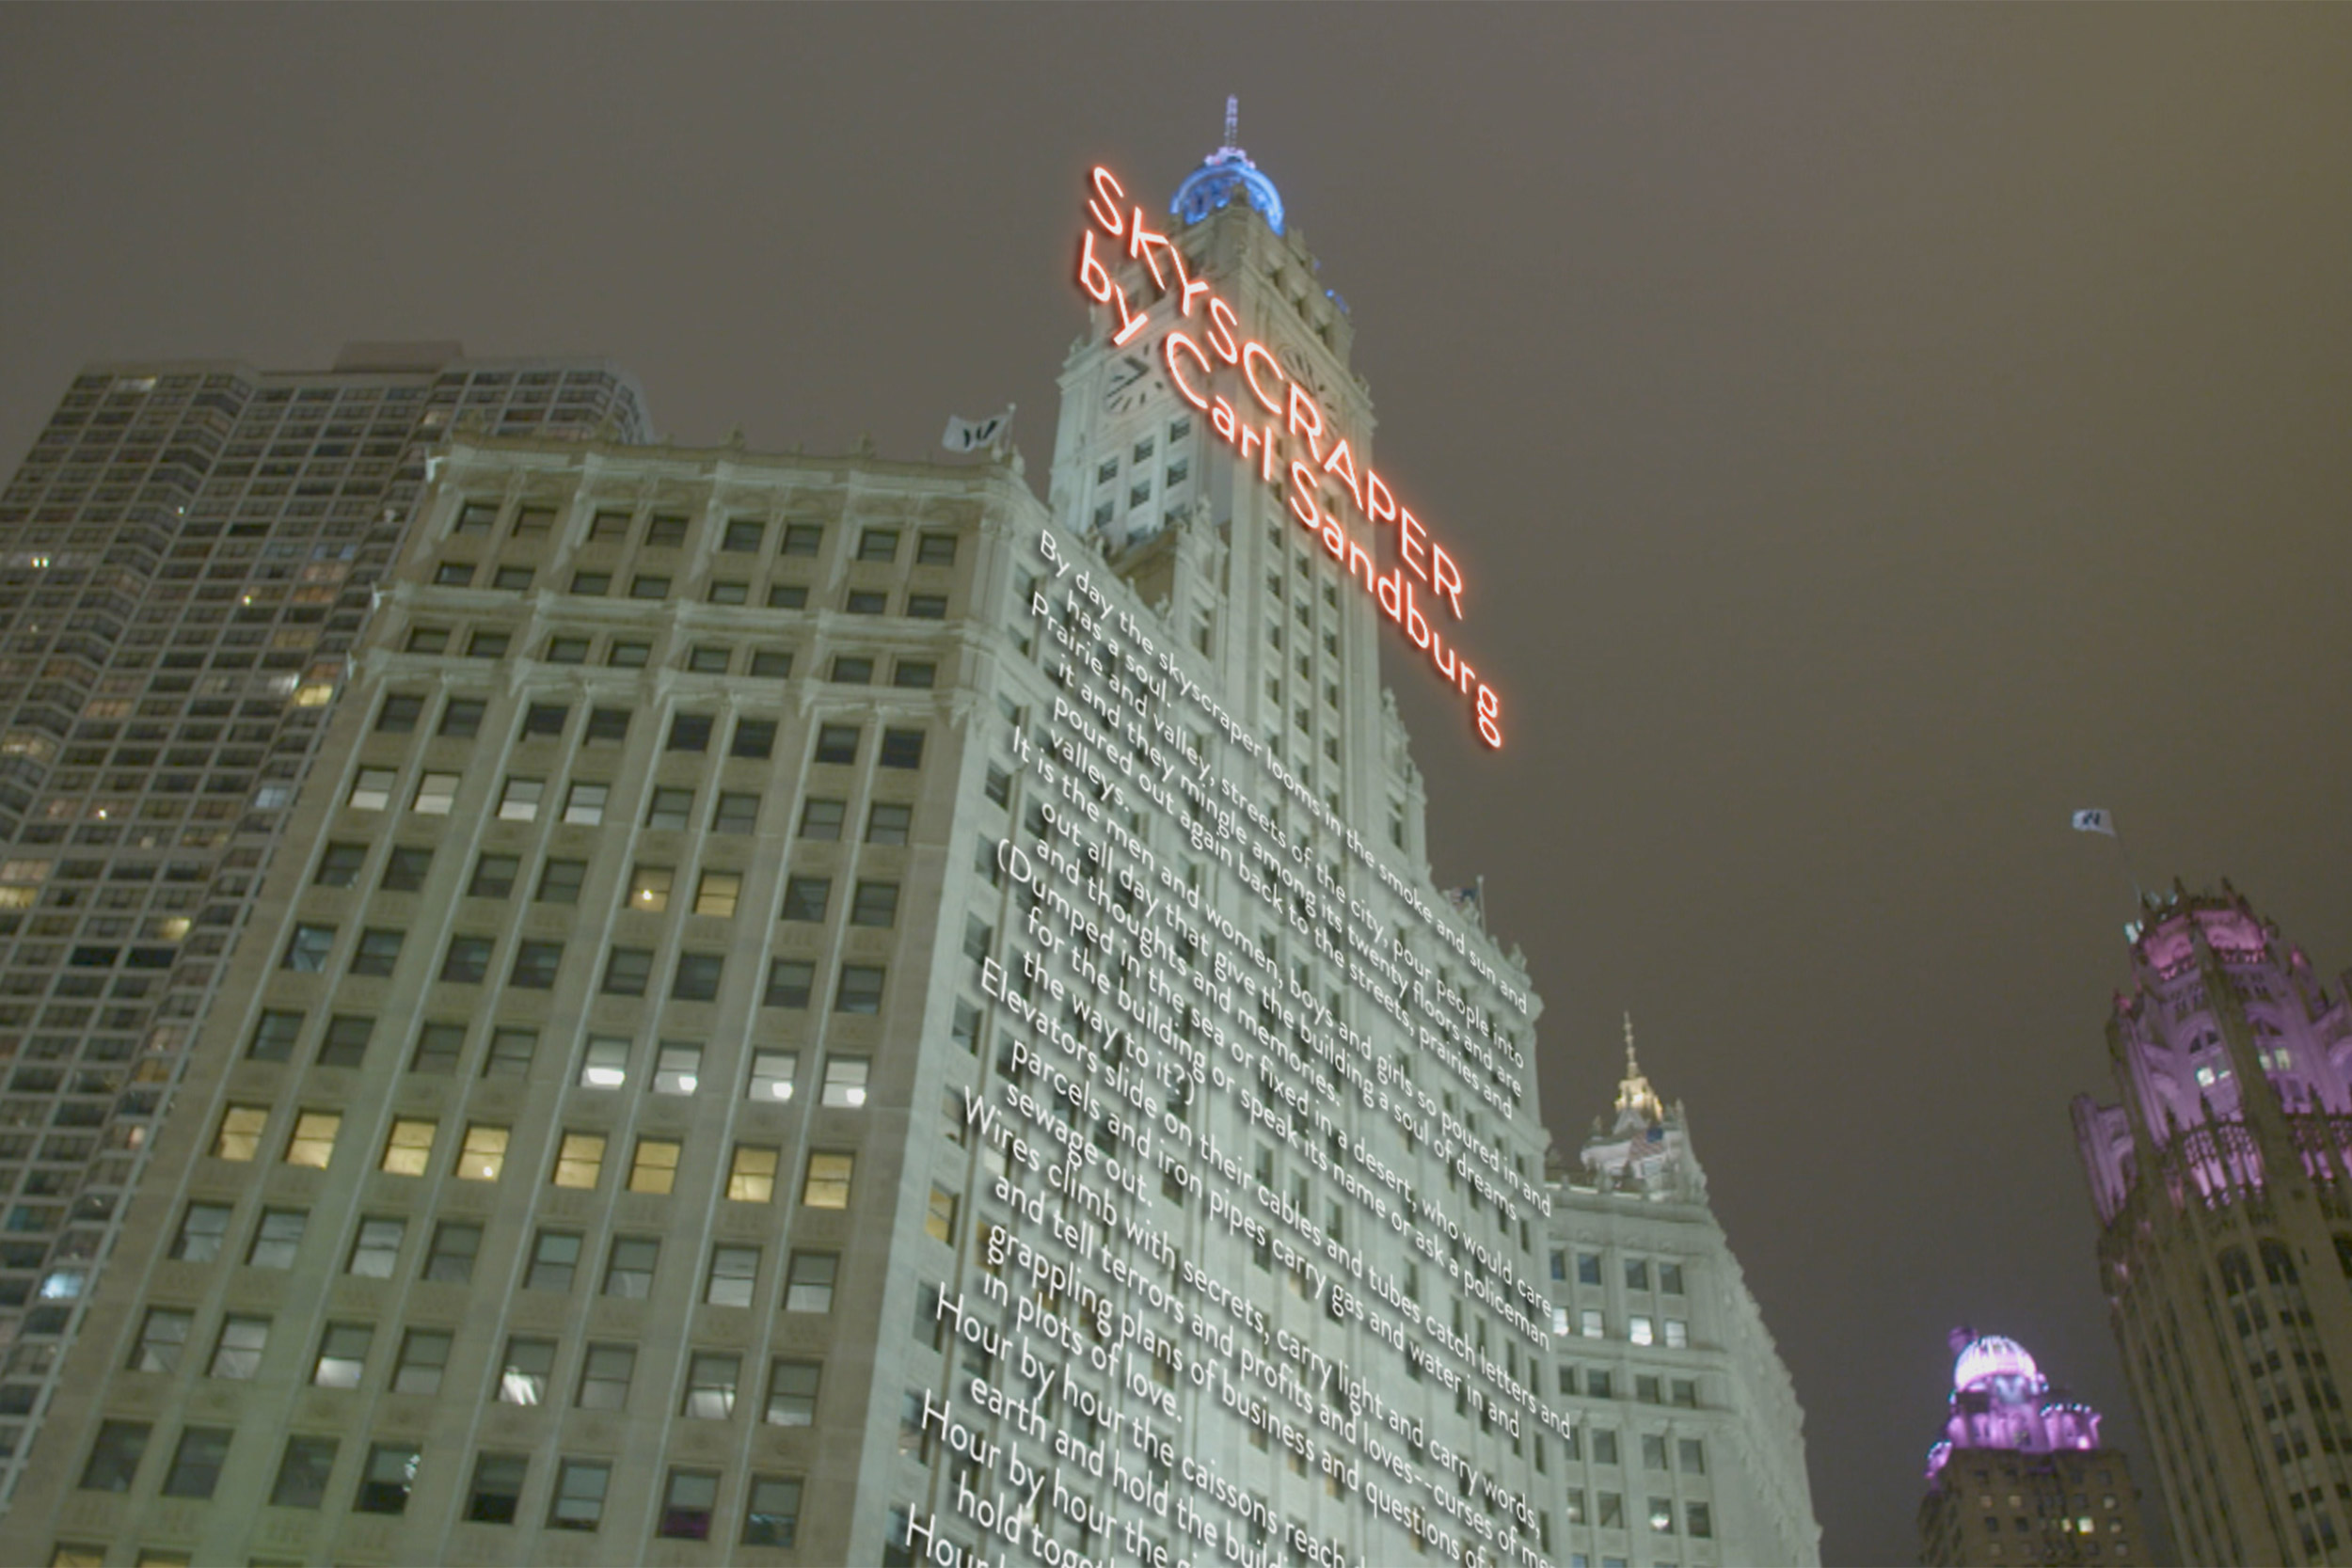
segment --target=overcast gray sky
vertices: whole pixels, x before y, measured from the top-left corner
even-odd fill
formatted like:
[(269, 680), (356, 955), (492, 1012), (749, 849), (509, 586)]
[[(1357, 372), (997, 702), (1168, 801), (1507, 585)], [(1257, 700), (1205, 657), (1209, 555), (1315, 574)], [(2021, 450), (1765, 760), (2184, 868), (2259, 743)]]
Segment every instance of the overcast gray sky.
[(1224, 97), (1353, 312), (1380, 418), (1379, 458), (1459, 546), (1478, 646), (1512, 705), (1509, 750), (1487, 755), (1422, 671), (1392, 667), (1428, 776), (1440, 880), (1485, 875), (1495, 927), (1524, 944), (1542, 992), (1547, 1119), (1571, 1145), (1612, 1091), (1620, 1009), (1634, 1011), (1651, 1076), (1688, 1106), (1721, 1215), (1795, 1377), (1831, 1561), (1909, 1561), (1922, 1457), (1941, 1416), (1952, 1323), (2012, 1333), (2137, 1439), (2094, 1277), (2092, 1225), (2066, 1115), (2072, 1093), (2108, 1089), (2103, 1034), (2130, 896), (2109, 844), (2066, 831), (2073, 808), (2111, 808), (2146, 879), (2234, 880), (2330, 974), (2352, 964), (2352, 620), (2345, 612), (2352, 403), (2352, 11), (2343, 8), (40, 8), (0, 7), (0, 459), (15, 463), (76, 367), (91, 358), (221, 355), (277, 369), (324, 366), (347, 338), (459, 337), (477, 354), (602, 353), (637, 372), (671, 436), (930, 453), (945, 417), (1021, 403), (1019, 439), (1042, 486), (1062, 355), (1086, 320), (1067, 273), (1087, 166), (1100, 159), (1160, 200), (1216, 141)]

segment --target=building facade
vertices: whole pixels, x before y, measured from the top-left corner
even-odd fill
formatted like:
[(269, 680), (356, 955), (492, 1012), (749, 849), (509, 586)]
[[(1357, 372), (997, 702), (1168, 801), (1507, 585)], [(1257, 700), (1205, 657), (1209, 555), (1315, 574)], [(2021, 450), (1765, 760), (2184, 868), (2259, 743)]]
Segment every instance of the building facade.
[(1708, 1200), (1705, 1175), (1691, 1146), (1686, 1110), (1657, 1096), (1634, 1057), (1629, 1020), (1626, 1070), (1611, 1118), (1596, 1121), (1573, 1167), (1553, 1173), (1549, 1266), (1554, 1307), (1551, 1396), (1576, 1414), (1580, 1439), (1568, 1457), (1561, 1514), (1569, 1530), (1560, 1559), (1574, 1568), (1630, 1568), (1679, 1563), (1819, 1563), (1820, 1532), (1812, 1509), (1800, 1407), (1785, 1366)]
[(1949, 1415), (1941, 1438), (1930, 1449), (1926, 1490), (1918, 1514), (1922, 1563), (1933, 1565), (2146, 1563), (2152, 1560), (2126, 1454), (2101, 1446), (2099, 1412), (2052, 1387), (2028, 1353), (2012, 1339), (1962, 1329), (1950, 1336), (1955, 1360)]
[(326, 724), (376, 582), (391, 562), (422, 481), (425, 449), (462, 419), (485, 428), (632, 439), (645, 435), (644, 402), (632, 381), (597, 362), (469, 362), (455, 344), (351, 344), (330, 372), (262, 373), (237, 363), (95, 365), (77, 377), (0, 499), (0, 1495), (5, 1503), (54, 1386), (57, 1369), (181, 1069), (195, 1022), (208, 1007)]
[(2178, 1548), (2193, 1562), (2290, 1563), (2352, 1561), (2352, 1433), (2335, 1372), (2352, 1361), (2352, 1058), (2351, 976), (2330, 990), (2307, 959), (2225, 882), (2219, 895), (2175, 894), (2146, 908), (2132, 946), (2135, 984), (2116, 999), (2107, 1037), (2122, 1103), (2074, 1102), (2074, 1126), (2100, 1222), (2100, 1274), (2127, 1374), (2152, 1444)]
[[(453, 432), (445, 443), (228, 972), (56, 1396), (8, 1528), (58, 1561), (1049, 1562), (1816, 1561), (1793, 1400), (1703, 1205), (1592, 1180), (1590, 1230), (1558, 1228), (1584, 1180), (1547, 1182), (1525, 966), (1430, 882), (1420, 777), (1379, 675), (1380, 617), (1253, 459), (1235, 453), (1134, 334), (1187, 313), (1146, 252), (1101, 259), (1106, 299), (1070, 360), (1047, 500), (1008, 461), (966, 467)], [(1262, 340), (1258, 352), (1369, 459), (1370, 405), (1346, 363), (1352, 327), (1264, 175), (1228, 144), (1178, 190), (1169, 244)], [(1629, 1283), (1632, 1254), (1659, 1260), (1655, 1328), (1597, 1344), (1555, 1332), (1578, 1288), (1545, 1265), (1588, 1249)], [(1590, 1452), (1591, 1365), (1607, 1359), (1659, 1413), (1623, 1423), (1638, 1461)], [(1638, 1529), (1584, 1513), (1621, 1474)]]

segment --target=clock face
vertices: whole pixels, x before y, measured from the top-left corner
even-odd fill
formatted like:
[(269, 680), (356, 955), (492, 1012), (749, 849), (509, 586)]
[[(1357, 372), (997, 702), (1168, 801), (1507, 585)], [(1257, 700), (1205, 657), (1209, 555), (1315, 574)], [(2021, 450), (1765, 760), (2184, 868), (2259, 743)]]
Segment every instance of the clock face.
[(1158, 381), (1149, 362), (1138, 355), (1126, 355), (1114, 363), (1104, 382), (1104, 407), (1114, 415), (1124, 415), (1141, 408), (1157, 388)]
[(1328, 403), (1329, 386), (1314, 361), (1296, 343), (1284, 343), (1277, 350), (1277, 357), (1286, 373), (1294, 380), (1309, 388), (1322, 401)]

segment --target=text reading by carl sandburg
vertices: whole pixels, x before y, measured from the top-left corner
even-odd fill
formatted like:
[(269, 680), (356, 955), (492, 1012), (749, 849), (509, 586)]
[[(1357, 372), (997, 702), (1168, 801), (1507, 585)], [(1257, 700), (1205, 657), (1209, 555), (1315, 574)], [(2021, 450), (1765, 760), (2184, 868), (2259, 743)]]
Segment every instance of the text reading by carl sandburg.
[[(1127, 203), (1125, 190), (1108, 170), (1097, 166), (1079, 252), (1078, 280), (1089, 295), (1115, 309), (1114, 347), (1133, 342), (1161, 316), (1160, 352), (1171, 385), (1267, 484), (1285, 486), (1290, 511), (1471, 706), (1477, 732), (1491, 749), (1503, 745), (1500, 693), (1444, 632), (1438, 607), (1460, 623), (1464, 582), (1456, 561), (1349, 442), (1332, 413), (1258, 340), (1242, 336), (1240, 316), (1207, 280), (1188, 275), (1182, 248), (1148, 225), (1144, 209)], [(1375, 555), (1324, 499), (1343, 494), (1352, 502), (1351, 518), (1375, 533), (1383, 526), (1395, 529), (1397, 562), (1386, 575), (1377, 572)], [(1123, 258), (1138, 262), (1134, 300), (1103, 260), (1117, 264)], [(1233, 396), (1213, 390), (1224, 371)]]
[[(955, 1169), (979, 1152), (975, 1233), (926, 1314), (953, 1364), (941, 1387), (911, 1391), (902, 1446), (947, 1463), (903, 1513), (916, 1560), (946, 1568), (1004, 1564), (1365, 1568), (1429, 1551), (1433, 1560), (1540, 1564), (1536, 1511), (1512, 1478), (1521, 1452), (1568, 1441), (1572, 1422), (1537, 1391), (1551, 1309), (1521, 1260), (1549, 1199), (1492, 1130), (1518, 1113), (1530, 1068), (1518, 1030), (1532, 1005), (1466, 930), (1299, 782), (1200, 681), (1190, 652), (1164, 642), (1130, 589), (1048, 530), (1023, 624), (1057, 693), (1012, 730), (1008, 830), (981, 847), (1009, 902), (1006, 928), (975, 943), (993, 1072), (951, 1097)], [(1280, 942), (1314, 965), (1277, 961)]]

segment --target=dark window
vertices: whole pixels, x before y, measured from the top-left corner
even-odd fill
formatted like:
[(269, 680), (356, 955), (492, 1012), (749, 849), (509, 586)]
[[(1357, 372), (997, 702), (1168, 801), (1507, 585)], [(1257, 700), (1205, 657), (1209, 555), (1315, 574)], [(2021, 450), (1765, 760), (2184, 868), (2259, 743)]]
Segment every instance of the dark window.
[(682, 830), (689, 826), (692, 802), (692, 789), (683, 787), (658, 787), (652, 792), (645, 826), (650, 829)]
[(650, 949), (615, 947), (612, 950), (603, 985), (604, 991), (611, 994), (644, 996), (650, 978), (652, 957)]
[(646, 547), (676, 547), (682, 544), (687, 527), (687, 518), (679, 515), (654, 515), (648, 522), (644, 542)]
[(928, 594), (911, 594), (907, 597), (905, 613), (910, 618), (932, 620), (945, 620), (947, 612), (947, 600), (945, 595)]
[(712, 731), (713, 721), (712, 716), (682, 713), (674, 716), (667, 745), (667, 750), (698, 752), (707, 752)]
[(866, 841), (872, 844), (898, 845), (907, 843), (911, 826), (912, 807), (905, 804), (877, 801), (870, 809)]
[(574, 860), (549, 860), (545, 865), (535, 900), (554, 904), (577, 904), (584, 879), (586, 862)]
[(894, 685), (902, 689), (929, 689), (935, 686), (936, 667), (934, 662), (899, 659), (894, 667)]
[(834, 659), (829, 679), (837, 684), (867, 685), (872, 683), (876, 662), (870, 657), (848, 656), (839, 656)]
[(878, 591), (850, 591), (845, 595), (844, 609), (849, 614), (879, 616), (887, 612), (887, 594)]
[(665, 576), (642, 574), (632, 578), (629, 595), (634, 600), (660, 600), (668, 598), (671, 591), (671, 578)]
[(338, 1014), (331, 1018), (318, 1053), (317, 1064), (322, 1067), (355, 1068), (360, 1066), (375, 1022), (373, 1018), (358, 1015)]
[(860, 880), (857, 884), (850, 922), (853, 926), (887, 927), (894, 926), (899, 886), (896, 882)]
[(330, 843), (322, 858), (315, 879), (321, 885), (344, 889), (355, 885), (367, 853), (367, 846), (359, 844)]
[(568, 716), (568, 705), (532, 703), (528, 706), (521, 733), (524, 738), (561, 736)]
[(843, 968), (836, 999), (836, 1010), (844, 1013), (871, 1015), (879, 1013), (883, 990), (884, 971), (881, 966), (848, 965)]
[(437, 563), (432, 582), (437, 586), (470, 586), (476, 568), (474, 563), (452, 561)]
[(861, 531), (856, 559), (862, 562), (890, 562), (895, 560), (899, 542), (899, 531), (894, 529), (867, 528)]
[(821, 922), (824, 918), (829, 898), (830, 878), (795, 876), (788, 879), (779, 918), (785, 921)]
[(453, 1073), (464, 1044), (466, 1029), (462, 1024), (443, 1022), (427, 1022), (421, 1030), (411, 1067), (413, 1072), (447, 1075)]
[(819, 553), (823, 533), (822, 524), (790, 524), (786, 527), (781, 551), (786, 556), (815, 556)]
[(861, 731), (857, 726), (827, 723), (820, 726), (816, 745), (815, 761), (818, 763), (847, 765), (855, 764)]
[(209, 1499), (214, 1494), (231, 1437), (230, 1428), (189, 1427), (184, 1429), (161, 1490), (163, 1496)]
[(564, 945), (557, 942), (525, 940), (518, 944), (516, 960), (510, 977), (512, 986), (529, 989), (550, 989), (554, 983)]
[(723, 792), (717, 801), (711, 827), (714, 832), (724, 834), (750, 834), (755, 831), (758, 805), (758, 795), (747, 792)]
[(746, 1544), (788, 1548), (794, 1546), (802, 1503), (803, 1482), (799, 1478), (753, 1477), (741, 1542)]
[(764, 1006), (804, 1009), (809, 1005), (814, 974), (814, 965), (805, 959), (778, 958), (772, 961), (764, 1000)]
[(571, 1289), (581, 1253), (581, 1236), (578, 1233), (541, 1230), (535, 1240), (525, 1280), (526, 1288), (564, 1292)]
[(438, 732), (443, 736), (456, 738), (472, 738), (477, 735), (487, 705), (481, 700), (452, 698), (445, 704)]
[(951, 533), (925, 531), (919, 534), (916, 562), (922, 565), (952, 565), (957, 558), (958, 537)]
[(272, 1506), (314, 1509), (319, 1508), (337, 1456), (338, 1440), (332, 1437), (296, 1436), (289, 1437), (269, 1500)]
[(393, 972), (403, 942), (404, 932), (396, 929), (373, 928), (362, 931), (349, 972), (356, 975), (388, 976)]
[(923, 731), (886, 729), (883, 734), (879, 762), (880, 767), (897, 768), (918, 768), (921, 765), (925, 738)]
[(475, 631), (469, 641), (468, 657), (478, 658), (502, 658), (507, 652), (511, 640), (510, 634), (502, 631)]
[(151, 1430), (148, 1423), (112, 1420), (103, 1423), (79, 1482), (82, 1489), (127, 1493), (131, 1488)]
[(671, 995), (675, 1000), (707, 1001), (715, 998), (719, 985), (723, 964), (723, 954), (689, 953), (679, 955)]
[(805, 803), (799, 833), (803, 838), (814, 841), (836, 841), (840, 840), (846, 811), (846, 802), (842, 800), (811, 798)]
[(548, 1524), (550, 1528), (594, 1531), (600, 1523), (610, 1475), (610, 1465), (599, 1462), (566, 1460), (562, 1463), (555, 1491), (550, 1502)]
[(437, 1227), (423, 1273), (425, 1280), (465, 1284), (470, 1282), (475, 1259), (479, 1253), (483, 1232), (481, 1225), (445, 1221)]
[(372, 1446), (353, 1505), (353, 1512), (397, 1515), (405, 1512), (421, 1454), (417, 1448), (397, 1444), (379, 1444)]
[(301, 1031), (303, 1014), (288, 1011), (263, 1011), (248, 1047), (248, 1056), (256, 1060), (283, 1062), (290, 1059), (293, 1047)]
[(755, 677), (782, 678), (790, 676), (793, 665), (793, 655), (789, 650), (771, 649), (755, 649), (752, 656), (750, 673)]
[(801, 610), (806, 607), (808, 595), (806, 584), (771, 584), (768, 596), (768, 607), (787, 610)]
[(771, 756), (778, 728), (776, 721), (742, 719), (736, 723), (730, 746), (730, 754), (741, 758), (766, 759)]
[(451, 938), (440, 974), (442, 981), (456, 983), (479, 983), (486, 976), (493, 950), (493, 940), (485, 937), (459, 935)]
[(288, 943), (281, 967), (299, 972), (313, 973), (322, 971), (334, 942), (336, 929), (333, 926), (298, 924)]
[(415, 892), (421, 888), (431, 862), (433, 851), (427, 847), (394, 847), (388, 859), (381, 883), (382, 890), (389, 892)]
[(379, 732), (412, 733), (422, 712), (423, 697), (414, 695), (395, 693), (387, 696), (380, 709), (376, 728)]
[(603, 741), (620, 742), (626, 740), (630, 716), (628, 710), (604, 707), (592, 708), (585, 733), (584, 739), (591, 742)]
[(716, 1502), (719, 1481), (716, 1472), (675, 1469), (669, 1474), (657, 1532), (660, 1537), (700, 1541), (708, 1539)]
[(611, 574), (602, 572), (575, 572), (572, 578), (570, 591), (573, 594), (580, 596), (604, 596), (610, 594), (612, 579)]
[(511, 895), (519, 868), (519, 862), (516, 856), (486, 853), (479, 858), (468, 892), (470, 896), (504, 898)]
[(762, 547), (766, 524), (762, 520), (754, 518), (738, 518), (727, 521), (720, 548), (728, 553), (757, 553)]
[(478, 1454), (465, 1516), (470, 1523), (513, 1524), (529, 1465), (525, 1455), (485, 1452)]

